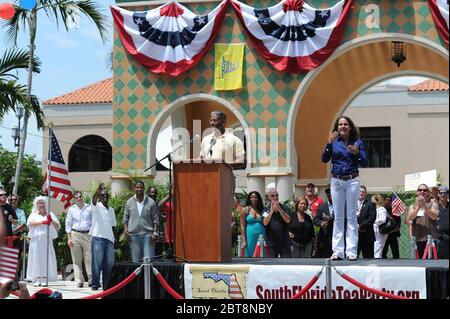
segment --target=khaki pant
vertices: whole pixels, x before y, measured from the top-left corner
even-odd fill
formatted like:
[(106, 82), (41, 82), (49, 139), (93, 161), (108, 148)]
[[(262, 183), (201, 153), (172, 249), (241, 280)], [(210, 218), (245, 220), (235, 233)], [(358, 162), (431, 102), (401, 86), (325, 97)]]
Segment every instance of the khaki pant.
[(71, 255), (73, 263), (74, 269), (74, 274), (75, 280), (77, 284), (84, 283), (84, 279), (82, 265), (83, 257), (86, 270), (88, 277), (88, 281), (90, 285), (92, 282), (91, 259), (91, 236), (87, 233), (81, 233), (73, 231), (72, 230), (71, 235), (73, 246), (74, 247), (70, 247)]

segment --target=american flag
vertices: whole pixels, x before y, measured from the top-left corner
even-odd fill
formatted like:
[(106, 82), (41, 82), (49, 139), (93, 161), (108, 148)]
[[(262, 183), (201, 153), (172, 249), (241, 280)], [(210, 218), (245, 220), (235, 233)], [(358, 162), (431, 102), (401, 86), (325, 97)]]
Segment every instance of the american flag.
[(230, 298), (233, 299), (243, 299), (244, 297), (242, 293), (241, 288), (236, 277), (236, 274), (232, 273), (231, 275), (230, 273), (229, 292)]
[(392, 196), (392, 214), (395, 216), (399, 216), (403, 214), (406, 208), (404, 204), (397, 194), (393, 193)]
[(4, 246), (0, 246), (0, 283), (2, 284), (9, 280), (14, 280), (16, 275), (18, 263), (18, 259), (19, 249), (15, 248), (11, 248)]
[(72, 194), (72, 189), (69, 177), (61, 151), (60, 147), (54, 134), (52, 129), (50, 130), (51, 138), (51, 154), (46, 175), (45, 176), (44, 183), (42, 188), (44, 192), (48, 192), (48, 171), (50, 171), (50, 196), (64, 203), (64, 208), (68, 208), (71, 204)]
[(225, 283), (228, 288), (228, 293), (230, 297), (230, 299), (243, 299), (244, 297), (241, 290), (241, 287), (237, 279), (237, 277), (235, 273), (227, 274), (220, 274), (216, 272), (208, 272), (203, 274), (204, 279), (205, 278), (211, 279), (216, 283), (222, 281)]

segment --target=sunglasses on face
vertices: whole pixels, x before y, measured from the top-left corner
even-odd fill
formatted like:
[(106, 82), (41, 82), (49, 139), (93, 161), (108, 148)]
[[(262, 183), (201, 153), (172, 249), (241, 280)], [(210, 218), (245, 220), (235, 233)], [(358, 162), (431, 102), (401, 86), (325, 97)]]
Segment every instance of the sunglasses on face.
[(419, 189), (416, 191), (421, 192), (428, 192), (428, 189)]
[(81, 196), (75, 196), (76, 199), (81, 199), (83, 197)]
[(6, 193), (2, 193), (1, 195), (0, 193), (0, 196), (6, 196), (7, 194)]
[(448, 195), (448, 192), (439, 192), (439, 194), (443, 196)]
[(16, 199), (12, 198), (11, 201), (17, 201), (19, 199)]

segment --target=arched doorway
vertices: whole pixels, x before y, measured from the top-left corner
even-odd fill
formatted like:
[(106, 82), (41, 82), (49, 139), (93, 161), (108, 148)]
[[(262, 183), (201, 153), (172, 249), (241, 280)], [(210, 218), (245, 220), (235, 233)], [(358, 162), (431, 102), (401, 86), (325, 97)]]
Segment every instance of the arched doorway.
[[(172, 118), (172, 125), (173, 129), (180, 128), (187, 131), (191, 140), (195, 135), (199, 135), (200, 141), (205, 130), (209, 127), (209, 119), (211, 111), (217, 110), (222, 111), (227, 115), (227, 127), (237, 128), (242, 127), (242, 130), (237, 130), (239, 133), (244, 132), (244, 141), (246, 144), (247, 168), (250, 165), (251, 151), (249, 132), (247, 124), (242, 116), (231, 103), (218, 97), (205, 94), (197, 94), (186, 96), (178, 99), (172, 103), (163, 111), (158, 116), (149, 132), (147, 143), (147, 167), (152, 166), (156, 161), (156, 151), (154, 146), (159, 132), (165, 121), (170, 117)], [(197, 158), (200, 150), (198, 144), (193, 143), (189, 151), (184, 154), (186, 158)], [(154, 177), (156, 175), (156, 171), (152, 169), (147, 172)]]
[(74, 143), (69, 152), (69, 172), (92, 172), (109, 171), (112, 166), (112, 147), (103, 137), (95, 135), (88, 135), (79, 139)]

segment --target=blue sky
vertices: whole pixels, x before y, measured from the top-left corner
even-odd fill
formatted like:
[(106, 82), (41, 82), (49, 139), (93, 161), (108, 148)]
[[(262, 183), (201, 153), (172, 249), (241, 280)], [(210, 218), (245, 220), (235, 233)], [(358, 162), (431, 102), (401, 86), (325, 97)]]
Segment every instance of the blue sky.
[[(36, 42), (37, 55), (42, 61), (41, 74), (33, 76), (33, 93), (43, 100), (58, 96), (95, 82), (113, 76), (107, 65), (107, 56), (112, 46), (112, 40), (104, 45), (94, 24), (85, 18), (81, 19), (80, 28), (66, 31), (63, 26), (58, 29), (55, 23), (50, 21), (45, 15), (39, 15)], [(35, 154), (38, 160), (42, 160), (42, 137), (42, 133), (36, 129), (36, 122), (33, 118), (29, 124), (29, 133), (26, 145), (26, 154)], [(11, 134), (10, 128), (17, 125), (17, 119), (14, 114), (8, 114), (0, 125), (0, 142), (2, 146), (12, 151), (16, 150)], [(111, 15), (109, 9), (109, 5), (114, 3), (114, 0), (102, 0), (97, 1), (110, 19), (112, 28)], [(27, 48), (28, 42), (28, 33), (22, 32), (19, 37), (18, 48)], [(4, 30), (0, 30), (0, 56), (9, 44), (5, 43)], [(26, 84), (26, 72), (19, 74), (21, 83)]]

